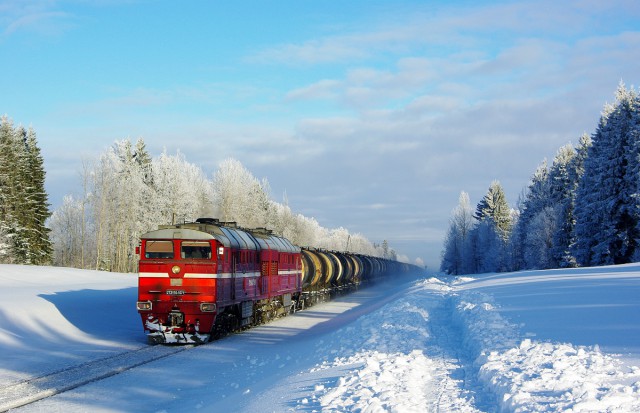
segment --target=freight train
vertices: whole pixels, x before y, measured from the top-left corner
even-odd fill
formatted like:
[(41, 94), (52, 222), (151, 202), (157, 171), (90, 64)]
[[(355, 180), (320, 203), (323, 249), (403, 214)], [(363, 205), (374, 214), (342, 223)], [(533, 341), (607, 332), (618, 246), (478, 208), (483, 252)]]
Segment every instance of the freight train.
[(136, 251), (139, 255), (139, 275), (137, 308), (150, 344), (192, 343), (200, 344), (244, 328), (263, 323), (356, 288), (362, 283), (390, 275), (415, 271), (417, 267), (391, 260), (358, 254), (299, 247), (263, 228), (247, 229), (211, 218), (200, 218), (193, 222), (171, 225), (160, 225), (159, 229), (143, 234)]

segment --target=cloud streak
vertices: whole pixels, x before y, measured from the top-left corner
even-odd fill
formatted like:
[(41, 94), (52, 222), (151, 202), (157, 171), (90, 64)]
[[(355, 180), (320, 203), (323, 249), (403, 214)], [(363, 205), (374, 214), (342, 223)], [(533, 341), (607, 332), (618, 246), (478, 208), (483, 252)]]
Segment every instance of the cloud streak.
[(1, 38), (5, 38), (23, 32), (32, 32), (45, 36), (58, 35), (70, 29), (74, 25), (75, 15), (58, 9), (56, 2), (43, 0), (41, 1), (18, 2), (14, 1), (4, 1), (0, 3), (0, 29), (2, 34)]

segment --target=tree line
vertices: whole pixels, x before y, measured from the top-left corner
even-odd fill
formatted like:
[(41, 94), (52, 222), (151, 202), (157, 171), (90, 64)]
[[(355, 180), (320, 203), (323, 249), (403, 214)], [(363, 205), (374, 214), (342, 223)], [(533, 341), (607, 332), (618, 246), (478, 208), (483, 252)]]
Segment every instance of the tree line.
[(444, 242), (440, 270), (452, 274), (463, 274), (619, 264), (640, 261), (640, 97), (633, 88), (628, 89), (621, 83), (617, 89), (615, 103), (605, 105), (593, 136), (583, 135), (576, 146), (569, 144), (560, 148), (549, 167), (545, 159), (532, 175), (530, 182), (521, 195), (515, 208), (509, 207), (503, 188), (498, 181), (492, 182), (487, 193), (473, 210), (467, 192), (461, 192), (458, 205), (452, 212), (448, 229)]
[(245, 228), (266, 227), (297, 245), (353, 252), (393, 259), (398, 257), (385, 240), (381, 245), (373, 244), (360, 234), (352, 234), (344, 228), (325, 229), (314, 219), (293, 213), (289, 205), (272, 201), (268, 180), (257, 180), (238, 160), (230, 159), (223, 161), (210, 180), (199, 167), (188, 162), (181, 153), (170, 155), (165, 152), (155, 159), (150, 155), (143, 139), (117, 141), (95, 160), (82, 163), (80, 195), (65, 195), (61, 206), (51, 213), (44, 185), (45, 177), (44, 163), (33, 128), (15, 127), (5, 114), (0, 120), (0, 263), (43, 264), (124, 272), (136, 271), (137, 259), (134, 253), (140, 235), (163, 224), (194, 220), (199, 217), (216, 217), (225, 222), (234, 222)]
[(268, 181), (255, 178), (238, 160), (230, 159), (223, 161), (210, 180), (199, 167), (188, 162), (181, 153), (170, 155), (165, 152), (155, 159), (150, 156), (143, 139), (138, 139), (134, 144), (129, 140), (117, 141), (94, 162), (85, 162), (81, 171), (82, 193), (76, 196), (66, 195), (62, 204), (53, 214), (49, 222), (53, 244), (53, 261), (54, 265), (123, 272), (136, 271), (137, 259), (134, 253), (141, 234), (154, 229), (159, 225), (194, 220), (199, 217), (215, 217), (225, 222), (235, 222), (240, 226), (248, 228), (265, 227), (299, 245), (361, 253), (395, 259), (396, 255), (385, 241), (382, 246), (375, 245), (359, 234), (350, 234), (345, 228), (331, 229), (322, 228), (315, 219), (293, 213), (289, 205), (272, 201)]
[(0, 263), (41, 264), (48, 264), (51, 260), (52, 246), (49, 236), (49, 231), (45, 224), (50, 215), (48, 197), (44, 186), (45, 180), (44, 161), (38, 146), (36, 134), (33, 128), (26, 129), (22, 126), (16, 126), (5, 116), (0, 117)]

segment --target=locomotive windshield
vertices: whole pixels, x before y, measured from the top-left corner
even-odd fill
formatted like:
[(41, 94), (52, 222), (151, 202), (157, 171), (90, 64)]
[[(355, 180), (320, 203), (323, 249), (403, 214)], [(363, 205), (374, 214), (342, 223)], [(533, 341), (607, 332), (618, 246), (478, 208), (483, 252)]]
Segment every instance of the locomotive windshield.
[(153, 240), (147, 240), (145, 250), (145, 258), (158, 259), (156, 258), (164, 259), (168, 259), (173, 258), (173, 242), (166, 240), (159, 241)]
[(186, 241), (181, 242), (181, 257), (184, 259), (210, 259), (212, 253), (211, 246), (208, 242)]

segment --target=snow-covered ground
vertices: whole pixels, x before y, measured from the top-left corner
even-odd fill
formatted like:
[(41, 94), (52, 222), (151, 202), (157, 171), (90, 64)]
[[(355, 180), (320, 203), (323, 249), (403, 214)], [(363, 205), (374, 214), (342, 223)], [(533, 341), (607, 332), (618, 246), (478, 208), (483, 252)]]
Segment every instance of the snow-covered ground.
[[(24, 412), (168, 412), (185, 411), (276, 412), (289, 411), (430, 412), (555, 411), (640, 412), (640, 263), (624, 266), (482, 275), (471, 278), (436, 277), (402, 278), (368, 288), (271, 323), (206, 345), (190, 348), (14, 410)], [(0, 303), (0, 389), (74, 366), (108, 358), (127, 352), (134, 358), (148, 347), (135, 308), (137, 275), (45, 267), (0, 265), (0, 286), (4, 293)]]

